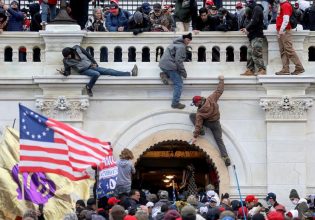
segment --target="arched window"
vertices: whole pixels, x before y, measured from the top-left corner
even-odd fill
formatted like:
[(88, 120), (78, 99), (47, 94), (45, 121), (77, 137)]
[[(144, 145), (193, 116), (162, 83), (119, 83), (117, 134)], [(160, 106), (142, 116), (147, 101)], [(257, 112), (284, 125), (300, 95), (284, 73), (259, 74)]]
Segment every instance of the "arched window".
[(34, 47), (33, 50), (33, 62), (41, 62), (41, 49), (37, 47)]
[(247, 60), (247, 46), (244, 46), (240, 47), (240, 62), (246, 62)]
[(156, 48), (156, 60), (154, 61), (159, 62), (164, 52), (164, 48), (160, 46)]
[(150, 48), (146, 47), (145, 46), (142, 50), (142, 62), (150, 62)]
[(311, 46), (310, 48), (309, 46), (309, 57), (308, 61), (315, 61), (315, 46)]
[(4, 53), (4, 61), (7, 62), (12, 62), (13, 50), (11, 47), (6, 47)]
[(100, 62), (108, 62), (108, 48), (106, 47), (102, 47), (100, 50)]
[(19, 62), (26, 62), (27, 50), (26, 48), (22, 46), (22, 47), (19, 48)]
[(120, 47), (115, 47), (114, 52), (114, 62), (122, 62), (122, 48)]
[(86, 48), (86, 50), (93, 58), (94, 56), (94, 48), (90, 46)]
[(212, 49), (212, 62), (220, 62), (220, 48), (218, 46), (214, 46)]
[(198, 48), (198, 62), (206, 62), (206, 48), (202, 46)]
[(128, 50), (128, 62), (136, 62), (136, 48), (134, 47), (129, 47)]
[(234, 48), (231, 46), (230, 46), (226, 48), (226, 62), (234, 62)]

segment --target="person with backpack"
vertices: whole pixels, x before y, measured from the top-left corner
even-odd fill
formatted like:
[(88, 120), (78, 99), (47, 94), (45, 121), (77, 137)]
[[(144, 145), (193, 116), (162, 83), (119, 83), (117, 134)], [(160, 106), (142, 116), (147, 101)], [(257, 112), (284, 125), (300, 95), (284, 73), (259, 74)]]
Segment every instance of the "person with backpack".
[[(282, 62), (282, 66), (283, 66), (281, 70), (275, 73), (277, 75), (297, 75), (301, 74), (305, 71), (303, 66), (300, 60), (293, 47), (292, 42), (292, 28), (294, 28), (294, 25), (292, 26), (293, 23), (290, 22), (290, 16), (292, 16), (293, 12), (293, 8), (291, 4), (286, 0), (280, 0), (280, 11), (278, 14), (276, 21), (276, 27), (278, 35), (278, 41), (281, 58)], [(290, 73), (289, 65), (290, 63), (290, 59), (295, 65), (295, 69), (294, 71)]]
[(120, 8), (118, 4), (118, 0), (112, 0), (109, 7), (109, 12), (106, 17), (106, 27), (109, 32), (122, 32), (127, 31), (128, 27), (128, 21), (131, 16), (130, 12)]

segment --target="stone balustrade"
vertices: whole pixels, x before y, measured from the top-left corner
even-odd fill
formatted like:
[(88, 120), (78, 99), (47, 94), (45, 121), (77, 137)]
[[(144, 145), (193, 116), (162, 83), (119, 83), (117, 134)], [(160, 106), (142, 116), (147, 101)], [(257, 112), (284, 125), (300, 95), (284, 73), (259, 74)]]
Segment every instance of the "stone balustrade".
[[(101, 66), (114, 68), (124, 70), (131, 69), (136, 62), (140, 68), (139, 76), (155, 76), (159, 72), (158, 63), (161, 55), (166, 47), (181, 34), (172, 32), (168, 33), (153, 32), (143, 33), (135, 36), (131, 33), (97, 33), (81, 31), (77, 29), (73, 29), (58, 31), (54, 31), (56, 27), (52, 27), (46, 31), (34, 32), (5, 32), (0, 35), (0, 63), (3, 67), (2, 75), (10, 75), (13, 73), (16, 75), (53, 75), (58, 74), (56, 70), (62, 67), (62, 58), (61, 51), (64, 47), (79, 44), (90, 51), (96, 60)], [(190, 46), (192, 51), (189, 56), (190, 62), (185, 63), (190, 76), (208, 76), (209, 72), (215, 74), (223, 73), (226, 75), (238, 75), (246, 69), (246, 54), (248, 43), (247, 37), (240, 32), (202, 32), (193, 36), (193, 40)], [(308, 31), (298, 31), (293, 33), (294, 46), (303, 63), (306, 68), (306, 74), (312, 74), (315, 69), (315, 33)], [(265, 31), (266, 39), (264, 43), (264, 58), (268, 74), (273, 74), (273, 72), (281, 68), (281, 63), (277, 39), (276, 32), (272, 31)]]

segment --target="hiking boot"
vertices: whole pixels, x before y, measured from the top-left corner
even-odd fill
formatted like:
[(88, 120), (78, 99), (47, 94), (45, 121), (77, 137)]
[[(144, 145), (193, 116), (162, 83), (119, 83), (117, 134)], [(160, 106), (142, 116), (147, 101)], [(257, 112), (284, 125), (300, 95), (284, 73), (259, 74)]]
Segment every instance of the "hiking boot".
[(288, 70), (283, 69), (275, 73), (275, 75), (290, 75), (290, 74), (289, 70)]
[(266, 70), (261, 68), (262, 69), (258, 69), (260, 70), (255, 74), (258, 75), (266, 75)]
[(297, 69), (297, 68), (294, 70), (295, 71), (290, 74), (293, 75), (298, 75), (303, 73), (306, 71), (303, 69)]
[(172, 104), (171, 107), (175, 109), (181, 109), (185, 108), (185, 105), (180, 103), (175, 103), (177, 104)]
[(167, 77), (166, 73), (162, 72), (160, 72), (160, 78), (161, 80), (164, 85), (168, 85), (169, 84), (168, 79), (168, 75)]
[(224, 162), (227, 167), (231, 165), (231, 162), (229, 157), (227, 156), (226, 156), (222, 157), (222, 158)]
[(254, 72), (249, 69), (248, 69), (243, 73), (239, 75), (243, 76), (255, 76)]
[(86, 88), (85, 86), (87, 93), (87, 94), (89, 97), (93, 97), (93, 93), (91, 87), (90, 89), (88, 85), (86, 85)]
[(136, 64), (135, 64), (132, 70), (131, 71), (131, 75), (133, 76), (137, 76), (138, 74), (138, 68)]

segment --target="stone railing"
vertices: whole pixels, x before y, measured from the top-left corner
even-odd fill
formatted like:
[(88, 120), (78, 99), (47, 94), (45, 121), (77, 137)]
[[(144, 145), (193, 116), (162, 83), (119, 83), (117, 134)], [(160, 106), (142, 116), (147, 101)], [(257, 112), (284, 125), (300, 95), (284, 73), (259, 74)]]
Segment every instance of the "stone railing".
[[(0, 35), (0, 63), (2, 67), (1, 74), (5, 76), (14, 74), (15, 76), (22, 75), (53, 75), (58, 74), (56, 70), (62, 67), (62, 58), (61, 51), (64, 47), (79, 44), (90, 51), (100, 66), (109, 67), (124, 70), (130, 69), (136, 62), (140, 70), (139, 76), (155, 76), (159, 70), (158, 65), (158, 61), (165, 48), (182, 33), (167, 33), (153, 32), (143, 33), (135, 36), (130, 33), (94, 33), (82, 31), (75, 29), (64, 29), (57, 31), (58, 26), (49, 28), (47, 31), (40, 31), (39, 33), (29, 32), (5, 32)], [(190, 74), (197, 76), (207, 76), (209, 72), (219, 73), (223, 72), (228, 75), (239, 75), (246, 67), (246, 54), (248, 43), (247, 37), (240, 32), (203, 32), (193, 36), (193, 40), (190, 46), (192, 51), (188, 53), (190, 61), (185, 64)], [(294, 46), (306, 69), (306, 74), (312, 74), (315, 69), (315, 33), (307, 31), (298, 31), (293, 33)], [(273, 74), (273, 72), (281, 68), (281, 63), (276, 33), (273, 31), (265, 31), (266, 39), (264, 43), (264, 58), (268, 74)]]

